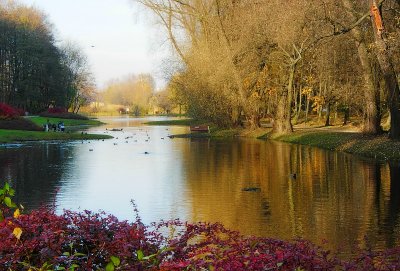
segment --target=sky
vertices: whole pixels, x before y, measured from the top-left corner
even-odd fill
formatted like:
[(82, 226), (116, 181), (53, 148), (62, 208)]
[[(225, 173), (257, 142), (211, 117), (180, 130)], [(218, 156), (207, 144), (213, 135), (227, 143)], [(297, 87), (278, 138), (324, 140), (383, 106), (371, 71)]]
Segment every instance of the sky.
[(151, 73), (156, 80), (157, 88), (161, 88), (166, 84), (160, 67), (163, 59), (168, 56), (168, 49), (161, 37), (160, 31), (149, 14), (140, 6), (132, 0), (20, 0), (19, 2), (30, 6), (32, 5), (46, 13), (50, 21), (54, 26), (54, 31), (57, 41), (73, 41), (81, 47), (88, 58), (91, 70), (95, 77), (99, 88), (104, 87), (111, 79), (122, 78), (130, 74)]

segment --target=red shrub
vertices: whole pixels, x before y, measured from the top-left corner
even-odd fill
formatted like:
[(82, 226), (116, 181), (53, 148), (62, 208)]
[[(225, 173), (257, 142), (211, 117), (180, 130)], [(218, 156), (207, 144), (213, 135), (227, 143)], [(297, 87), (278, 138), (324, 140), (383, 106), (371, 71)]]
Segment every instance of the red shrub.
[(225, 229), (221, 224), (212, 224), (200, 223), (198, 224), (186, 224), (183, 234), (171, 242), (171, 247), (173, 247), (173, 257), (168, 261), (164, 261), (160, 266), (160, 270), (185, 270), (185, 268), (192, 270), (225, 270), (229, 271), (252, 270), (296, 270), (297, 267), (301, 270), (334, 270), (339, 263), (334, 257), (328, 258), (329, 253), (307, 241), (303, 240), (292, 242), (287, 242), (274, 239), (251, 237), (243, 237), (239, 233)]
[[(52, 266), (46, 269), (57, 270), (73, 270), (73, 265), (78, 266), (78, 270), (104, 270), (113, 256), (118, 258), (118, 270), (219, 270), (223, 271), (262, 270), (345, 270), (353, 271), (364, 270), (400, 270), (400, 248), (379, 252), (363, 251), (351, 261), (343, 261), (310, 242), (303, 240), (288, 242), (274, 239), (242, 236), (237, 232), (228, 230), (220, 224), (197, 223), (193, 224), (176, 221), (154, 224), (150, 227), (144, 226), (137, 215), (136, 222), (119, 221), (113, 216), (86, 211), (79, 213), (66, 211), (60, 216), (47, 209), (40, 209), (16, 218), (9, 217), (0, 224), (0, 270), (27, 270), (31, 267), (42, 267), (46, 262)], [(13, 232), (17, 227), (23, 231), (19, 240)], [(169, 237), (170, 232), (176, 232), (175, 236)]]
[(4, 103), (0, 103), (0, 116), (8, 118), (13, 118), (24, 115), (24, 111), (22, 109), (18, 109)]
[[(138, 223), (119, 222), (115, 217), (102, 214), (95, 214), (88, 211), (77, 213), (67, 211), (62, 215), (57, 215), (53, 212), (46, 209), (41, 209), (26, 215), (22, 215), (16, 219), (9, 218), (0, 223), (0, 265), (7, 270), (23, 270), (21, 263), (25, 263), (31, 266), (41, 267), (46, 262), (56, 268), (61, 267), (69, 268), (74, 264), (80, 265), (81, 270), (97, 270), (106, 266), (112, 255), (121, 258), (121, 267), (125, 266), (124, 270), (141, 270), (145, 262), (139, 261), (135, 255), (136, 251), (140, 250), (147, 255), (155, 253), (158, 246), (148, 241), (146, 228)], [(22, 229), (21, 238), (18, 242), (12, 231), (17, 227)]]

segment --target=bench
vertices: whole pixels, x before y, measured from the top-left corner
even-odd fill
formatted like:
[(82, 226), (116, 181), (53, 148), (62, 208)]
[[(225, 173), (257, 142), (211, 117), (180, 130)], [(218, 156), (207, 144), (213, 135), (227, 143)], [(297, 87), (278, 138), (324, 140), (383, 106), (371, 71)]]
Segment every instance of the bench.
[(193, 132), (204, 132), (209, 133), (210, 131), (209, 126), (205, 125), (199, 125), (197, 126), (190, 126), (190, 131)]

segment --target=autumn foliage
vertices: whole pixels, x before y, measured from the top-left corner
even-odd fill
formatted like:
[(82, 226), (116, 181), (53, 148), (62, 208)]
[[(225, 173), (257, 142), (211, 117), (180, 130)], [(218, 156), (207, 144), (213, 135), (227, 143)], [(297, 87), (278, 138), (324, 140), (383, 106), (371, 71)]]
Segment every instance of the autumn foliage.
[(0, 118), (15, 118), (24, 114), (24, 111), (20, 109), (15, 108), (9, 105), (4, 103), (0, 103)]

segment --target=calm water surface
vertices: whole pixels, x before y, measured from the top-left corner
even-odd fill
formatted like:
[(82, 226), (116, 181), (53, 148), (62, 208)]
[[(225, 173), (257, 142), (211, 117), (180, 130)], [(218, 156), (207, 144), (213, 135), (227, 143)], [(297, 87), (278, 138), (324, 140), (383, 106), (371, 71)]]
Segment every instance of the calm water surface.
[[(148, 126), (141, 124), (149, 119), (120, 118), (106, 118), (107, 125), (90, 129), (89, 132), (110, 134), (116, 138), (110, 140), (67, 142), (63, 143), (49, 142), (4, 145), (0, 147), (0, 179), (9, 181), (17, 190), (17, 200), (30, 208), (55, 203), (59, 212), (63, 209), (105, 211), (113, 214), (122, 219), (133, 220), (134, 216), (130, 202), (132, 198), (136, 203), (144, 223), (178, 218), (182, 220), (220, 222), (232, 229), (238, 230), (245, 234), (286, 239), (302, 237), (321, 244), (327, 239), (329, 248), (349, 252), (354, 244), (369, 245), (377, 249), (400, 245), (400, 166), (396, 164), (385, 164), (360, 159), (351, 155), (277, 142), (243, 139), (228, 140), (170, 139), (167, 135), (187, 132), (187, 127)], [(260, 187), (260, 192), (242, 192), (244, 187)], [(297, 179), (289, 177), (292, 172), (297, 172)], [(123, 128), (123, 131), (109, 131), (113, 128)]]

